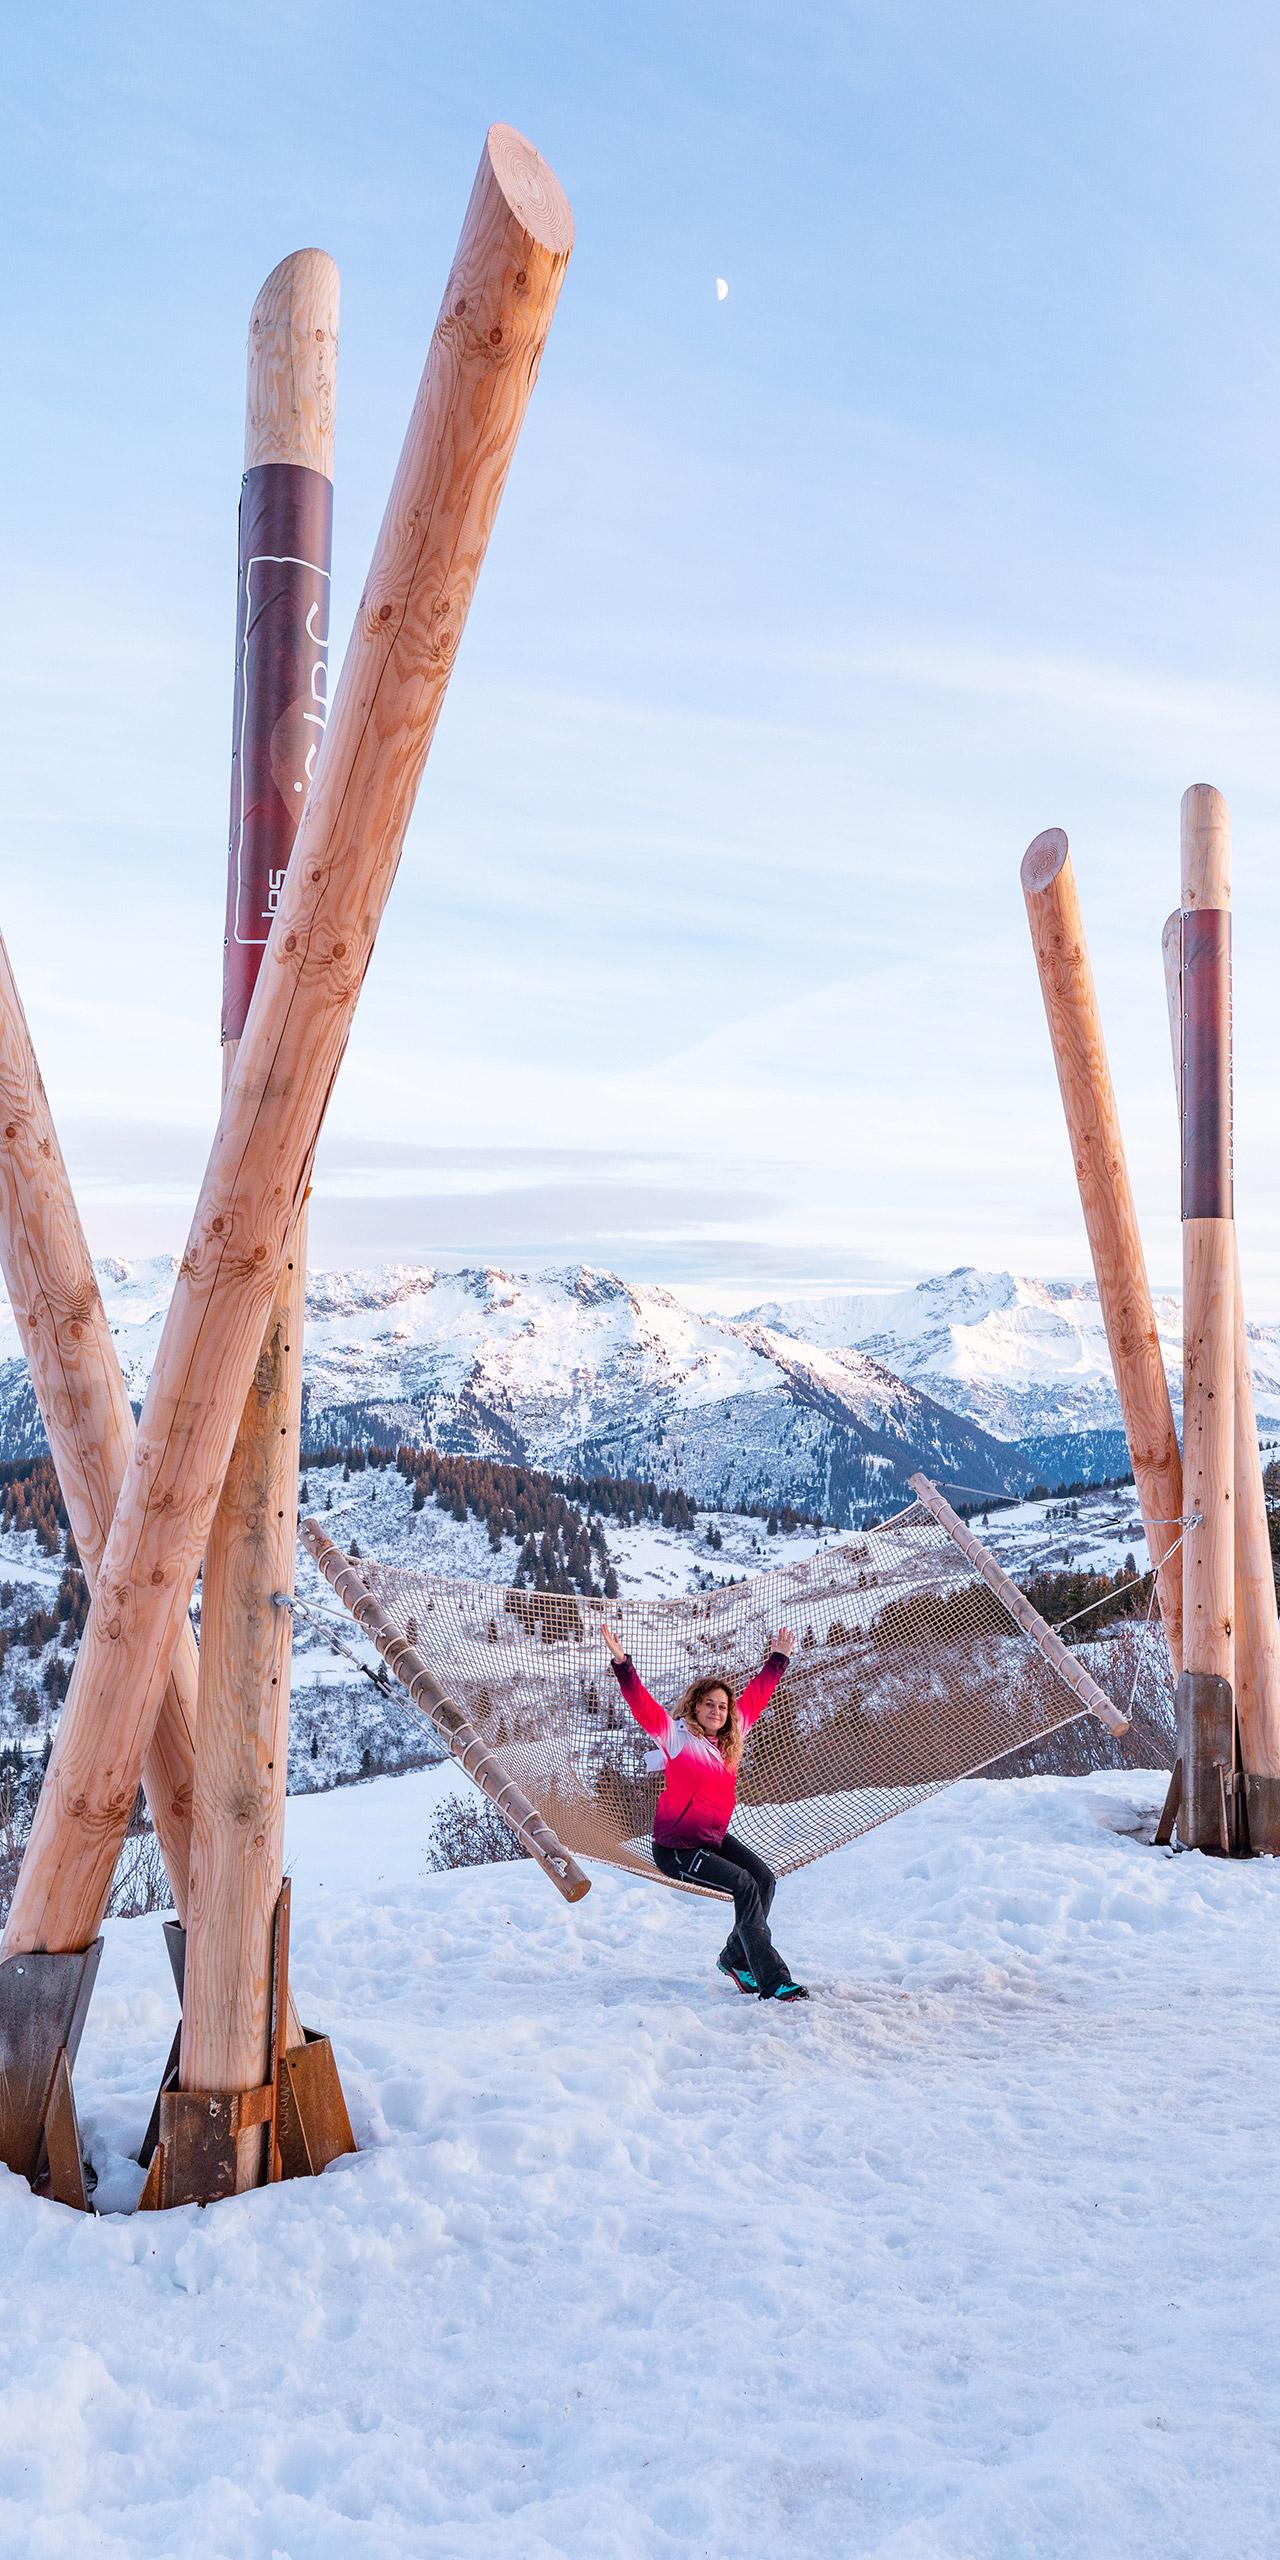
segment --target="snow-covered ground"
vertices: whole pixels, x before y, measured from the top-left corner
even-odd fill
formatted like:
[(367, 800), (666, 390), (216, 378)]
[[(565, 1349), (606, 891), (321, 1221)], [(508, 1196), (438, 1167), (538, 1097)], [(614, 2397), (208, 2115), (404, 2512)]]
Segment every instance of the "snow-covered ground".
[[(430, 1499), (415, 1513), (411, 1485), (392, 1467), (364, 1469), (343, 1480), (343, 1469), (310, 1466), (306, 1469), (303, 1512), (316, 1516), (325, 1533), (345, 1549), (354, 1537), (362, 1552), (386, 1564), (409, 1565), (430, 1573), (506, 1586), (514, 1582), (522, 1541), (508, 1537), (497, 1550), (491, 1548), (485, 1523), (471, 1515), (462, 1523)], [(776, 1564), (799, 1562), (833, 1539), (857, 1534), (847, 1530), (768, 1532), (766, 1518), (730, 1510), (703, 1508), (690, 1529), (669, 1528), (652, 1519), (624, 1525), (607, 1516), (602, 1523), (622, 1591), (629, 1597), (664, 1597), (756, 1573)], [(323, 1581), (300, 1548), (298, 1556), (298, 1589), (306, 1595), (324, 1594)], [(707, 1546), (708, 1530), (721, 1534), (721, 1548)]]
[(1038, 1574), (1072, 1570), (1113, 1576), (1123, 1572), (1126, 1557), (1132, 1555), (1137, 1574), (1145, 1574), (1150, 1560), (1134, 1487), (1130, 1484), (1112, 1490), (1098, 1489), (1067, 1502), (1060, 1499), (1024, 1503), (977, 1513), (969, 1525), (1016, 1580), (1025, 1581)]
[[(304, 2013), (332, 2031), (363, 2150), (321, 2180), (163, 2217), (75, 2219), (0, 2174), (0, 2240), (8, 2277), (0, 2363), (0, 2552), (39, 2560), (739, 2560), (865, 2560), (1250, 2560), (1276, 2549), (1280, 2312), (1269, 2241), (1280, 2149), (1273, 1980), (1280, 1870), (1157, 1853), (1147, 1843), (1164, 1779), (1134, 1775), (962, 1786), (782, 1885), (778, 1940), (820, 1996), (784, 2011), (744, 2000), (711, 1972), (719, 1912), (610, 1872), (570, 1911), (530, 1866), (425, 1874), (420, 1842), (443, 1770), (291, 1804), (296, 1980)], [(125, 2152), (139, 2137), (174, 2016), (157, 1922), (113, 1924), (77, 2080), (106, 2203), (132, 2199)]]

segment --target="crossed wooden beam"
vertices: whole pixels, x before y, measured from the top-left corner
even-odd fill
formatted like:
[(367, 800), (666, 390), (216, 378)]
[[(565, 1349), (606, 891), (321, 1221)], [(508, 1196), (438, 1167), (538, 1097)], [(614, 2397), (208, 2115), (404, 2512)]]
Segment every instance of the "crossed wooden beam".
[[(180, 2052), (145, 2201), (233, 2191), (281, 2169), (279, 2089), (305, 2084), (308, 2043), (287, 2005), (281, 1907), (290, 1620), (271, 1595), (291, 1588), (300, 1435), (305, 1208), (314, 1154), (570, 252), (573, 219), (556, 177), (523, 137), (501, 125), (489, 132), (327, 726), (322, 665), (329, 621), (314, 610), (316, 576), (327, 577), (337, 306), (337, 270), (318, 250), (284, 261), (258, 296), (251, 329), (221, 1115), (136, 1431), (12, 973), (0, 947), (0, 1256), (92, 1601), (0, 1950), (0, 2158), (68, 2196), (70, 2069), (97, 1961), (101, 1920), (140, 1780), (144, 1782), (186, 1941)], [(237, 848), (266, 833), (274, 913), (263, 945), (238, 894)], [(283, 579), (286, 674), (254, 659), (255, 610)], [(330, 2088), (317, 2100), (316, 2121), (344, 2145)], [(204, 1560), (200, 1657), (187, 1611)], [(296, 2166), (317, 2166), (302, 2126)], [(245, 594), (252, 561), (268, 583)]]

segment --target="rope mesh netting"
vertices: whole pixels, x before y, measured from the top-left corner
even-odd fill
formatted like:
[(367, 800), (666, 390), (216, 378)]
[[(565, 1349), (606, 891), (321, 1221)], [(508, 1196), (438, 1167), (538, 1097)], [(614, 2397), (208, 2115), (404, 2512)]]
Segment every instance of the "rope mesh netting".
[(362, 1557), (352, 1564), (308, 1521), (303, 1540), (353, 1613), (361, 1588), (401, 1642), (410, 1647), (569, 1851), (655, 1876), (648, 1836), (663, 1774), (614, 1682), (600, 1629), (607, 1622), (627, 1646), (648, 1689), (670, 1709), (698, 1674), (721, 1671), (740, 1689), (785, 1624), (798, 1636), (788, 1673), (745, 1745), (733, 1828), (782, 1875), (802, 1866), (964, 1776), (1064, 1727), (1087, 1710), (930, 1512), (918, 1502), (883, 1526), (728, 1587), (667, 1600), (591, 1599), (444, 1578)]

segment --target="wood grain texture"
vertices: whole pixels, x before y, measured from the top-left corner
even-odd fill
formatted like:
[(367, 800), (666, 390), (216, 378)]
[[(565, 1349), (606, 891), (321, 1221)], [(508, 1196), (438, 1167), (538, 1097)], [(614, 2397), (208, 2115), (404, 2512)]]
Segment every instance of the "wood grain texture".
[(916, 1498), (940, 1522), (983, 1581), (1029, 1637), (1078, 1701), (1113, 1733), (1120, 1736), (1129, 1730), (1129, 1720), (1116, 1708), (1078, 1658), (1040, 1616), (1025, 1594), (989, 1553), (929, 1479), (920, 1472), (907, 1479)]
[[(1183, 1178), (1184, 1386), (1183, 1446), (1185, 1507), (1193, 1515), (1183, 1547), (1185, 1669), (1235, 1681), (1235, 1507), (1234, 1493), (1237, 1266), (1229, 1181), (1220, 1178), (1222, 1157), (1229, 1172), (1231, 1047), (1229, 946), (1211, 919), (1230, 910), (1230, 817), (1223, 795), (1203, 783), (1184, 792), (1180, 814), (1181, 903), (1184, 916), (1179, 1049)], [(1215, 1215), (1186, 1214), (1198, 1191), (1212, 1197)], [(1194, 990), (1187, 939), (1191, 917), (1195, 917), (1198, 953)], [(1196, 1108), (1206, 1094), (1216, 1098), (1213, 1110)], [(1217, 939), (1199, 950), (1206, 932)]]
[[(202, 1583), (199, 1714), (192, 1827), (180, 2076), (184, 2090), (226, 2092), (256, 2088), (267, 2078), (271, 2042), (273, 1924), (282, 1881), (287, 1776), (292, 1617), (272, 1596), (293, 1589), (298, 1497), (307, 1221), (305, 1208), (291, 1240), (206, 1550)], [(263, 2135), (252, 2128), (241, 2137), (240, 2187), (257, 2184), (262, 2163)], [(286, 2041), (291, 2048), (302, 2040), (296, 2015)]]
[(1233, 1441), (1233, 1498), (1236, 1642), (1235, 1649), (1235, 1689), (1240, 1728), (1242, 1764), (1248, 1773), (1280, 1777), (1280, 1629), (1250, 1363), (1237, 1239), (1232, 1227), (1234, 1324)]
[(1084, 1218), (1149, 1552), (1158, 1561), (1157, 1586), (1161, 1617), (1175, 1677), (1183, 1661), (1183, 1582), (1177, 1523), (1183, 1512), (1182, 1462), (1066, 834), (1054, 829), (1034, 840), (1022, 862), (1022, 886)]
[(265, 282), (254, 305), (249, 325), (244, 466), (246, 471), (265, 463), (297, 464), (333, 477), (339, 300), (339, 273), (333, 259), (319, 249), (304, 249), (282, 260)]
[(1216, 1674), (1235, 1684), (1235, 1507), (1234, 1503), (1235, 1271), (1234, 1231), (1230, 1220), (1185, 1220), (1183, 1230), (1184, 1348), (1183, 1476), (1187, 1510), (1197, 1518), (1187, 1529), (1184, 1545), (1184, 1666), (1188, 1671)]
[[(1249, 1353), (1237, 1235), (1233, 1225), (1234, 1315), (1234, 1402), (1235, 1687), (1243, 1767), (1252, 1774), (1280, 1776), (1280, 1632)], [(1162, 945), (1176, 1103), (1181, 1115), (1181, 912), (1176, 910), (1165, 923)]]
[[(134, 1442), (134, 1418), (7, 951), (0, 940), (0, 1262), (75, 1542), (92, 1593), (120, 1486), (125, 1479)], [(143, 1781), (179, 1917), (186, 1911), (197, 1695), (196, 1638), (184, 1616), (155, 1730), (143, 1766)]]
[(1186, 910), (1231, 908), (1231, 844), (1229, 807), (1221, 793), (1211, 785), (1192, 785), (1183, 795), (1180, 814), (1181, 907)]
[[(226, 2093), (256, 2089), (268, 2076), (273, 2030), (273, 1941), (282, 1883), (293, 1618), (273, 1597), (293, 1588), (299, 1470), (307, 1219), (303, 1208), (291, 1239), (206, 1549), (202, 1586), (200, 1688), (179, 2080), (184, 2090)], [(330, 479), (334, 444), (339, 277), (333, 260), (309, 250), (278, 265), (257, 298), (250, 323), (245, 446), (246, 471), (266, 460), (303, 463)], [(264, 2132), (249, 2127), (237, 2142), (237, 2188), (257, 2185), (265, 2164)], [(224, 1094), (231, 1083), (239, 1043), (227, 1041), (222, 1052)], [(287, 869), (307, 795), (298, 794), (294, 834), (277, 849)], [(269, 683), (260, 710), (267, 723), (277, 714)], [(328, 569), (328, 545), (307, 555)], [(295, 2015), (285, 2045), (302, 2041)]]
[(84, 1947), (93, 1937), (199, 1559), (206, 1544), (289, 1241), (304, 1201), (316, 1144), (564, 273), (572, 226), (555, 180), (528, 145), (505, 136), (501, 153), (510, 196), (496, 176), (493, 136), (485, 149), (248, 1019), (148, 1388), (128, 1480), (117, 1505), (94, 1601), (6, 1929), (3, 1949)]

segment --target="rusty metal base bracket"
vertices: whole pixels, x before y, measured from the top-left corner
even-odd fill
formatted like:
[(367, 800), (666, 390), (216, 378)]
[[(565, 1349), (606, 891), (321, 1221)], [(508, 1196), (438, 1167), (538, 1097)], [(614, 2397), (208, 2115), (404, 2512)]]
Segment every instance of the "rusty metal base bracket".
[(328, 2038), (304, 2029), (305, 2043), (285, 2053), (278, 2098), (277, 2139), (280, 2177), (287, 2178), (319, 2174), (333, 2159), (355, 2153), (357, 2148), (331, 2044)]
[(1235, 1711), (1231, 1683), (1216, 1675), (1183, 1671), (1178, 1681), (1175, 1700), (1178, 1755), (1181, 1772), (1180, 1798), (1176, 1818), (1180, 1846), (1229, 1856), (1237, 1850), (1236, 1795), (1235, 1779), (1239, 1764)]
[[(161, 2099), (166, 2093), (177, 2089), (180, 2062), (181, 2024), (179, 2019), (142, 2143), (137, 2158), (140, 2166), (149, 2170), (159, 2138)], [(186, 1930), (178, 1920), (174, 1919), (164, 1923), (165, 1942), (180, 2008), (183, 1998), (185, 1978)]]
[(99, 1937), (85, 1951), (70, 1953), (33, 1952), (0, 1961), (0, 2159), (39, 2190), (84, 2209), (87, 2201), (71, 2077), (104, 1942)]
[(1164, 1847), (1170, 1844), (1181, 1802), (1182, 1788), (1182, 1761), (1179, 1757), (1175, 1761), (1164, 1803), (1154, 1832), (1154, 1845)]
[[(139, 2158), (148, 2172), (138, 2210), (162, 2209), (185, 2203), (209, 2203), (243, 2191), (246, 2185), (319, 2173), (331, 2160), (357, 2149), (329, 2039), (304, 2029), (305, 2043), (285, 2051), (282, 2043), (287, 2019), (291, 1885), (284, 1879), (275, 1917), (272, 1997), (271, 2078), (259, 2089), (237, 2093), (183, 2091), (179, 2085), (181, 2029), (175, 2039)], [(179, 1923), (166, 1923), (166, 1943), (180, 2001), (184, 1991), (186, 1939)], [(242, 2138), (265, 2127), (265, 2140), (255, 2147)]]
[(97, 2176), (86, 2169), (67, 2049), (59, 2048), (45, 2121), (45, 2166), (35, 2183), (37, 2192), (80, 2212), (89, 2212)]
[(276, 2098), (274, 2129), (269, 2175), (273, 2180), (320, 2174), (332, 2159), (355, 2151), (356, 2146), (330, 2040), (304, 2028), (304, 2044), (287, 2050), (284, 2042), (288, 2018), (288, 1978), (291, 1914), (291, 1881), (284, 1878), (276, 1919), (273, 2012), (273, 2063)]
[(1280, 1778), (1245, 1773), (1243, 1777), (1244, 1817), (1249, 1853), (1255, 1855), (1280, 1855)]
[(249, 2092), (211, 2093), (164, 2089), (159, 2098), (159, 2133), (138, 2210), (153, 2210), (191, 2203), (206, 2204), (239, 2192), (240, 2137), (257, 2128), (271, 2125), (274, 2113), (274, 2083)]

